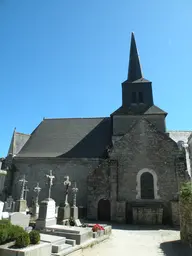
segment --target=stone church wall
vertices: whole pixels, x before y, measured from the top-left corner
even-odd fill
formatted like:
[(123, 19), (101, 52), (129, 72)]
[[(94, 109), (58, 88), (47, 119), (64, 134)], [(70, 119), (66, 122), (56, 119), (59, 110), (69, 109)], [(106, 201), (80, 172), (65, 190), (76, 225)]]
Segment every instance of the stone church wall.
[[(77, 196), (77, 205), (85, 207), (87, 206), (87, 178), (88, 174), (98, 166), (100, 160), (94, 159), (57, 159), (59, 158), (51, 160), (51, 159), (44, 160), (40, 159), (32, 160), (31, 159), (21, 160), (18, 159), (14, 161), (17, 169), (15, 176), (13, 190), (13, 194), (14, 198), (19, 198), (20, 194), (20, 185), (18, 182), (21, 177), (25, 174), (28, 182), (27, 185), (30, 190), (28, 194), (28, 200), (30, 205), (31, 200), (34, 195), (33, 189), (38, 181), (42, 190), (40, 194), (40, 201), (47, 197), (46, 179), (45, 175), (49, 173), (49, 170), (52, 170), (54, 177), (55, 175), (54, 184), (52, 190), (52, 198), (56, 201), (57, 205), (64, 200), (65, 196), (65, 189), (63, 184), (64, 180), (64, 176), (68, 175), (71, 181), (76, 181), (79, 189)], [(69, 201), (72, 204), (72, 196), (70, 190)]]
[(185, 172), (185, 166), (179, 158), (176, 162), (179, 151), (176, 143), (167, 136), (155, 130), (153, 126), (146, 121), (143, 120), (133, 128), (130, 134), (126, 135), (114, 144), (114, 147), (111, 151), (110, 158), (118, 161), (118, 168), (117, 201), (132, 203), (140, 200), (143, 201), (140, 196), (141, 185), (139, 183), (140, 178), (138, 176), (139, 172), (146, 171), (152, 173), (154, 181), (154, 196), (155, 194), (154, 202), (160, 201), (164, 206), (164, 214), (163, 218), (170, 222), (171, 220), (171, 207), (169, 202), (177, 196), (179, 188), (179, 183), (186, 179)]

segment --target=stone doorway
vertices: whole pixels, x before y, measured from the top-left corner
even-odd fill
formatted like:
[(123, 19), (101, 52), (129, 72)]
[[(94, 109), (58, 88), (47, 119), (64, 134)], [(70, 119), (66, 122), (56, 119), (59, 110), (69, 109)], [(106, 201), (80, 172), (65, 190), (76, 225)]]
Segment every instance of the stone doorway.
[(98, 220), (103, 221), (110, 221), (111, 217), (110, 216), (110, 201), (107, 199), (101, 199), (98, 203)]

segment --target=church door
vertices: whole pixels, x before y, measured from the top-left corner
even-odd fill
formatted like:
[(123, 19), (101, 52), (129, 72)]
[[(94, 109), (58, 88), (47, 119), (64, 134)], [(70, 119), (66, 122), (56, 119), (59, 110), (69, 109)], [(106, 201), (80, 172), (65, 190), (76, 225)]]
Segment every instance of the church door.
[(110, 221), (110, 201), (106, 199), (101, 199), (98, 204), (98, 220), (103, 221)]

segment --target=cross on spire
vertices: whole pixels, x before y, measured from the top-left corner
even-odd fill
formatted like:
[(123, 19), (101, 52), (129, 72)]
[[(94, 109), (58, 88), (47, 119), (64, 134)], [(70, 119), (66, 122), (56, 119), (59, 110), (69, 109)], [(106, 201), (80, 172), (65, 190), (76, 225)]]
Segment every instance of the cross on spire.
[(141, 66), (137, 49), (134, 33), (132, 32), (131, 38), (130, 53), (129, 59), (128, 76), (128, 81), (131, 82), (132, 82), (139, 79), (143, 77), (142, 72)]

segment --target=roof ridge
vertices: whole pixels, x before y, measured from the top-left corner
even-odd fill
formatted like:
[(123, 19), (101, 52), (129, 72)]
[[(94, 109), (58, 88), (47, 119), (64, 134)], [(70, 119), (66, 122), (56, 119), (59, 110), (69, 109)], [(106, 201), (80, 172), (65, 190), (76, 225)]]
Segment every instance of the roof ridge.
[(68, 120), (77, 119), (75, 120), (80, 119), (98, 119), (111, 118), (109, 117), (82, 117), (72, 118), (68, 117), (70, 118), (45, 118), (42, 120)]
[(192, 130), (167, 130), (167, 132), (192, 132)]

